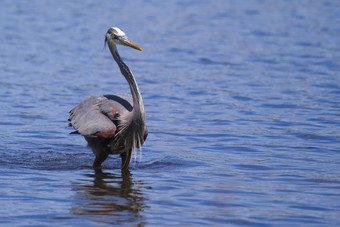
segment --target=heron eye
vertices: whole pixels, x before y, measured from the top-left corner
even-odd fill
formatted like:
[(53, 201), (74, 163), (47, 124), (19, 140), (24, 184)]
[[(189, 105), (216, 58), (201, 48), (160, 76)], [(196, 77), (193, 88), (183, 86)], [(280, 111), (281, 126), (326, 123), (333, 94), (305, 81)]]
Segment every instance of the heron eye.
[(112, 34), (112, 38), (115, 39), (119, 39), (117, 38), (119, 37), (114, 34)]

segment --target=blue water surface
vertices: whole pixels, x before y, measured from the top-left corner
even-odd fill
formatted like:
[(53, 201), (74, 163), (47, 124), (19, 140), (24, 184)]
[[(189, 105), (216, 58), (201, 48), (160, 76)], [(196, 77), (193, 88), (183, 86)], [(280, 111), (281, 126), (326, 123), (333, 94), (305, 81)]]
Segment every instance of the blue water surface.
[[(340, 37), (340, 2), (327, 0), (277, 1), (262, 0), (164, 1), (143, 0), (131, 1), (15, 1), (5, 0), (0, 3), (0, 145), (0, 226), (109, 226), (113, 225), (178, 226), (234, 226), (340, 226), (340, 221)], [(143, 53), (119, 46), (119, 51), (135, 75), (144, 100), (149, 136), (141, 151), (133, 159), (129, 173), (121, 174), (119, 157), (113, 155), (104, 163), (102, 172), (95, 172), (91, 167), (94, 157), (82, 136), (69, 134), (72, 130), (66, 128), (69, 110), (86, 97), (93, 95), (128, 93), (129, 88), (104, 43), (105, 33), (110, 26), (117, 26), (144, 49)]]

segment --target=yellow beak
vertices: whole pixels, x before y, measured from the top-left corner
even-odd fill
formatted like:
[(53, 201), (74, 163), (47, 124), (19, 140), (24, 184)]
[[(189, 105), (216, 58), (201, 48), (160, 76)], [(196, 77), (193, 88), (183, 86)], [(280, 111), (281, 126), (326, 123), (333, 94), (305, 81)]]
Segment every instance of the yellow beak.
[(142, 48), (132, 41), (128, 39), (122, 39), (120, 40), (122, 44), (123, 45), (131, 47), (140, 51), (143, 51)]

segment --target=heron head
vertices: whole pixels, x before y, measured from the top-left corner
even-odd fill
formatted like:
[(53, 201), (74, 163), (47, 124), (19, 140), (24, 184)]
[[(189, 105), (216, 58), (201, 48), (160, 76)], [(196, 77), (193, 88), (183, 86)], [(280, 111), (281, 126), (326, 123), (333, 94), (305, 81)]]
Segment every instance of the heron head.
[(116, 27), (112, 27), (108, 29), (108, 30), (105, 37), (105, 43), (107, 43), (107, 41), (110, 45), (111, 42), (116, 45), (122, 45), (131, 47), (138, 50), (142, 51), (142, 48), (137, 45), (137, 44), (130, 40), (129, 39), (123, 31)]

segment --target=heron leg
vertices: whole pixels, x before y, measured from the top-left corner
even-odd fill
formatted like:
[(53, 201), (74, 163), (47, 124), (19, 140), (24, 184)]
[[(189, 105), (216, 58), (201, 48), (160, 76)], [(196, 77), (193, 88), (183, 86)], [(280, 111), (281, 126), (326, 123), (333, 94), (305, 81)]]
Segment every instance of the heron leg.
[(96, 156), (94, 161), (93, 166), (94, 169), (98, 169), (101, 168), (101, 164), (105, 161), (109, 154), (107, 148), (103, 148), (100, 152), (96, 153)]
[(132, 156), (132, 150), (130, 150), (130, 151), (122, 153), (123, 154), (120, 154), (122, 162), (122, 168), (121, 166), (122, 171), (128, 170), (131, 160)]

